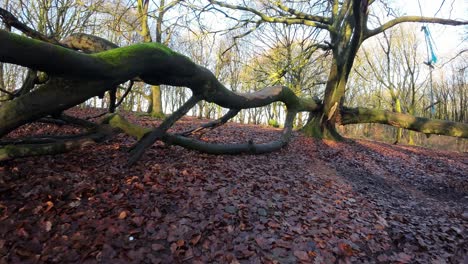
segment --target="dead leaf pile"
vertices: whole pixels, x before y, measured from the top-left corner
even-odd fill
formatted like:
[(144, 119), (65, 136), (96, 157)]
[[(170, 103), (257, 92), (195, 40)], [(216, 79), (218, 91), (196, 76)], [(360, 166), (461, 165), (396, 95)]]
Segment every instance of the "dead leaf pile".
[[(108, 142), (61, 155), (21, 159), (0, 163), (0, 263), (75, 263), (79, 262), (130, 263), (377, 263), (462, 263), (467, 256), (468, 202), (468, 156), (464, 154), (390, 145), (362, 140), (340, 143), (315, 140), (296, 134), (290, 145), (278, 152), (262, 155), (214, 156), (156, 143), (135, 167), (125, 168), (128, 148), (135, 142), (122, 134)], [(265, 142), (279, 137), (281, 130), (229, 123), (205, 135), (202, 140), (213, 142), (245, 142), (251, 138), (256, 142)], [(33, 129), (42, 133), (75, 133), (74, 128), (35, 124), (31, 127), (26, 126), (10, 136), (24, 136)], [(185, 117), (173, 130), (182, 130), (198, 125), (203, 121)], [(152, 127), (158, 122), (128, 115), (130, 120)], [(71, 114), (87, 116), (89, 111), (75, 110)]]

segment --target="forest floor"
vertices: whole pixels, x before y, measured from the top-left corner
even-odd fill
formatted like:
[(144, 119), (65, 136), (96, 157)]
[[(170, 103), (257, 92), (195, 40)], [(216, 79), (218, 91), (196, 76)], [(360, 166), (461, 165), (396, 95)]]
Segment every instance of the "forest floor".
[[(129, 147), (136, 141), (122, 134), (108, 142), (94, 145), (62, 155), (19, 159), (0, 163), (0, 263), (304, 263), (468, 263), (468, 157), (466, 153), (446, 152), (417, 147), (399, 146), (363, 140), (349, 140), (345, 142), (318, 141), (295, 133), (289, 146), (277, 152), (263, 155), (208, 155), (157, 142), (136, 165), (130, 168), (125, 166)], [(215, 142), (244, 142), (252, 138), (255, 142), (265, 142), (279, 137), (280, 129), (229, 123), (204, 135), (203, 140)], [(76, 132), (75, 128), (41, 124), (34, 124), (18, 129), (11, 137), (36, 134)], [(175, 130), (184, 130), (203, 122), (187, 116), (177, 124)], [(153, 126), (159, 122), (146, 117), (136, 117), (128, 115), (129, 119), (146, 126)], [(90, 112), (74, 110), (74, 114), (85, 116)]]

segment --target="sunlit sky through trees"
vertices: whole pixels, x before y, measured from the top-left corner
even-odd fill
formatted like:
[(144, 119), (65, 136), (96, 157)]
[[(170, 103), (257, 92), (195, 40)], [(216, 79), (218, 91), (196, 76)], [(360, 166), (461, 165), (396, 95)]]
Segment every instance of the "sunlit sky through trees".
[[(468, 1), (464, 0), (392, 0), (390, 1), (384, 1), (392, 10), (384, 9), (378, 1), (374, 2), (372, 13), (379, 15), (379, 20), (383, 23), (397, 16), (402, 16), (406, 15), (448, 18), (459, 20), (465, 20), (468, 16)], [(434, 24), (428, 26), (434, 41), (435, 52), (441, 64), (449, 60), (458, 53), (463, 50), (468, 49), (468, 26), (446, 26)], [(222, 14), (216, 14), (216, 16), (207, 15), (205, 19), (211, 21), (216, 21), (216, 23), (207, 23), (213, 30), (219, 30), (226, 27), (226, 23), (230, 22)], [(419, 31), (423, 23), (405, 23), (399, 26), (409, 27), (413, 27)], [(425, 43), (424, 34), (421, 30), (419, 35), (421, 47), (425, 48)], [(261, 46), (263, 41), (259, 39), (258, 45)]]
[[(433, 17), (434, 16), (459, 20), (466, 20), (468, 16), (468, 1), (464, 0), (412, 0), (399, 0), (395, 1), (396, 10), (401, 10), (401, 15), (420, 15)], [(432, 24), (429, 27), (435, 43), (437, 55), (444, 59), (448, 59), (456, 53), (460, 51), (468, 48), (468, 26), (459, 26), (455, 27)], [(421, 39), (424, 42), (424, 37), (423, 32), (420, 33)], [(421, 9), (418, 7), (420, 2)], [(440, 9), (442, 3), (444, 4)]]
[[(379, 0), (373, 5), (374, 13), (378, 5), (382, 10), (377, 11), (382, 22), (387, 21), (396, 16), (407, 15), (420, 15), (432, 17), (436, 16), (439, 17), (461, 20), (466, 20), (468, 16), (468, 0), (389, 0), (383, 1), (393, 10), (383, 10)], [(429, 27), (434, 40), (437, 54), (441, 61), (449, 59), (461, 50), (468, 49), (468, 26), (446, 26), (431, 24)], [(207, 24), (213, 29), (217, 29), (226, 28), (226, 23), (230, 23), (223, 15), (219, 14), (215, 16), (205, 14), (205, 20), (209, 20)], [(172, 12), (178, 12), (173, 16), (178, 17), (180, 10), (174, 9)], [(5, 6), (5, 0), (0, 0), (0, 6)], [(422, 31), (420, 35), (422, 41), (424, 42), (424, 35)], [(166, 15), (166, 19), (172, 17), (171, 12)], [(199, 4), (206, 4), (208, 1), (200, 1)], [(419, 23), (414, 27), (420, 27)], [(226, 1), (234, 3), (237, 1)], [(28, 0), (32, 2), (36, 0)]]

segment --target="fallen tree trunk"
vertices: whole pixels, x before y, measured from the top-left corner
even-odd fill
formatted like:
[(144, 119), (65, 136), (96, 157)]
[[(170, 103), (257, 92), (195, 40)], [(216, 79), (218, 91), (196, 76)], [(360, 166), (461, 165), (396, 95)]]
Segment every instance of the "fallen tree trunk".
[(85, 133), (81, 135), (64, 136), (41, 138), (31, 138), (27, 140), (19, 140), (13, 141), (9, 144), (3, 145), (0, 149), (0, 161), (18, 158), (35, 156), (52, 155), (60, 154), (91, 145), (102, 141), (111, 137), (115, 134), (112, 127), (108, 125), (101, 125), (93, 132)]
[(342, 115), (341, 125), (364, 123), (378, 123), (411, 130), (427, 134), (433, 134), (451, 136), (455, 137), (468, 138), (468, 124), (464, 123), (460, 123), (442, 120), (431, 119), (422, 117), (416, 117), (411, 115), (376, 109), (358, 108), (346, 108), (341, 111)]
[[(83, 102), (87, 99), (101, 94), (126, 81), (138, 77), (146, 83), (156, 85), (162, 84), (188, 87), (201, 99), (232, 109), (243, 109), (264, 106), (277, 101), (285, 103), (288, 108), (297, 111), (316, 111), (321, 107), (311, 99), (298, 98), (289, 88), (282, 86), (267, 87), (257, 92), (240, 94), (231, 91), (222, 85), (210, 71), (192, 62), (189, 58), (177, 53), (158, 43), (143, 43), (93, 54), (84, 54), (58, 46), (30, 39), (0, 30), (0, 61), (17, 64), (45, 72), (54, 77), (48, 82), (31, 93), (0, 106), (0, 136), (4, 135), (19, 126), (53, 112), (58, 112)], [(14, 113), (17, 108), (20, 113)], [(32, 111), (21, 110), (27, 108)]]
[[(59, 46), (31, 39), (0, 30), (0, 61), (17, 64), (47, 73), (50, 77), (48, 81), (31, 92), (0, 105), (0, 138), (20, 126), (48, 115), (53, 115), (113, 89), (118, 85), (129, 80), (140, 80), (152, 85), (162, 84), (187, 87), (193, 91), (193, 100), (165, 119), (160, 127), (153, 129), (151, 133), (143, 133), (138, 136), (139, 142), (135, 147), (129, 163), (136, 162), (146, 148), (153, 144), (156, 139), (190, 148), (211, 153), (262, 153), (276, 150), (287, 144), (294, 119), (297, 112), (306, 111), (313, 113), (318, 117), (322, 110), (322, 105), (311, 99), (297, 97), (292, 90), (284, 86), (273, 86), (251, 93), (237, 93), (228, 89), (207, 69), (194, 63), (188, 58), (158, 43), (143, 43), (92, 54), (86, 54)], [(240, 145), (214, 145), (165, 132), (199, 100), (205, 100), (233, 110), (227, 117), (231, 118), (237, 114), (237, 110), (264, 106), (276, 102), (283, 102), (288, 110), (284, 134), (280, 140), (266, 144), (254, 144), (252, 140), (248, 143)], [(382, 123), (426, 133), (463, 137), (468, 137), (468, 128), (466, 124), (420, 118), (390, 112), (360, 108), (354, 109), (343, 108), (341, 112), (341, 124), (366, 123)], [(341, 110), (333, 108), (337, 112)], [(211, 124), (206, 127), (215, 126)]]
[(48, 155), (60, 154), (95, 143), (94, 139), (88, 138), (81, 138), (83, 139), (71, 140), (64, 140), (58, 141), (51, 143), (29, 144), (15, 145), (7, 145), (0, 148), (0, 161), (17, 158)]
[(0, 105), (0, 137), (5, 135), (20, 126), (36, 120), (45, 116), (58, 114), (67, 109), (83, 102), (92, 97), (106, 91), (106, 87), (112, 87), (110, 81), (99, 81), (101, 80), (83, 82), (78, 80), (71, 80), (60, 78), (52, 78), (47, 83), (29, 93), (10, 101), (5, 102)]

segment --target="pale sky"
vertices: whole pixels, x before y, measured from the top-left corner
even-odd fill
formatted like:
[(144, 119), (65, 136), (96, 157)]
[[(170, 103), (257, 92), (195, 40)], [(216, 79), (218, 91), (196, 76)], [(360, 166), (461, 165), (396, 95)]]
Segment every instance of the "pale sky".
[[(460, 20), (468, 20), (468, 0), (392, 0), (388, 2), (390, 7), (397, 11), (399, 15), (411, 15), (420, 16), (420, 15), (432, 17), (437, 13), (437, 17), (444, 18), (448, 18)], [(468, 49), (468, 26), (443, 26), (435, 24), (429, 24), (428, 27), (435, 42), (436, 51), (435, 52), (440, 62), (447, 60), (463, 49)], [(424, 34), (422, 31), (420, 35), (421, 36), (422, 46), (424, 46)], [(420, 23), (411, 23), (419, 28), (424, 24)], [(221, 28), (225, 27), (222, 22), (215, 25)], [(383, 20), (388, 20), (394, 17), (388, 17)], [(442, 3), (444, 3), (443, 7), (438, 11)], [(419, 2), (421, 6), (421, 10), (419, 7)], [(462, 42), (464, 38), (466, 42)]]
[[(436, 45), (436, 55), (442, 59), (447, 59), (463, 49), (467, 49), (468, 47), (467, 39), (468, 35), (468, 26), (442, 26), (434, 24), (429, 24), (429, 28)], [(438, 10), (443, 1), (444, 5), (437, 15), (437, 17), (461, 20), (468, 20), (468, 0), (419, 0), (421, 7), (423, 16), (428, 16), (433, 17)], [(395, 5), (400, 10), (404, 10), (405, 15), (421, 15), (418, 0), (395, 0)], [(421, 36), (424, 36), (421, 31)]]

